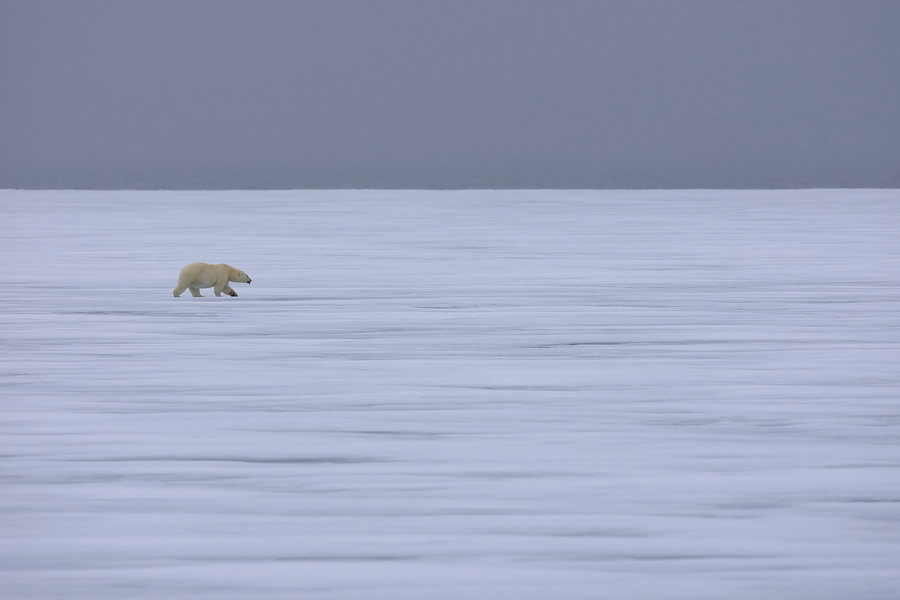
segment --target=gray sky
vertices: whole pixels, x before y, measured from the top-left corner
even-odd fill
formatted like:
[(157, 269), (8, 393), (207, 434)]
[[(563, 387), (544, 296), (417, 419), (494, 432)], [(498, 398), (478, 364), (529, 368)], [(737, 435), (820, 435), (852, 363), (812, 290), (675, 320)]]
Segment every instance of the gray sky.
[(268, 0), (0, 0), (0, 187), (149, 188), (283, 188), (400, 187), (404, 188), (817, 187), (900, 187), (900, 1), (754, 0), (686, 1), (370, 0), (274, 1)]

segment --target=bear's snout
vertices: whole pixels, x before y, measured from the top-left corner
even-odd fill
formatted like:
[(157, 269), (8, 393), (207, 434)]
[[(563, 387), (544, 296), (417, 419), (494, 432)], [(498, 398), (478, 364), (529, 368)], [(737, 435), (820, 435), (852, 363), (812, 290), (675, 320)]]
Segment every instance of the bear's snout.
[(250, 279), (249, 278), (247, 283), (249, 284), (252, 283), (252, 280)]

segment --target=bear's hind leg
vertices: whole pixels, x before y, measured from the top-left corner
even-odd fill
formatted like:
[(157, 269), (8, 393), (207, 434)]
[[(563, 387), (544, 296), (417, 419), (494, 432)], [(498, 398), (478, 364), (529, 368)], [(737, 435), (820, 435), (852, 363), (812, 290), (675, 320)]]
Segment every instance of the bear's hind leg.
[(194, 287), (189, 288), (193, 297), (202, 297), (202, 296), (199, 289)]

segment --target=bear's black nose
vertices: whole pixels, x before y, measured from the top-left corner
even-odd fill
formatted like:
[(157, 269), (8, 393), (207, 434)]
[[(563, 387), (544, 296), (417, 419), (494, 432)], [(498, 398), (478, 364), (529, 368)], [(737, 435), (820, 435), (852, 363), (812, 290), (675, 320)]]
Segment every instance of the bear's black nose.
[(252, 281), (253, 280), (249, 280), (248, 278), (248, 283), (249, 285)]

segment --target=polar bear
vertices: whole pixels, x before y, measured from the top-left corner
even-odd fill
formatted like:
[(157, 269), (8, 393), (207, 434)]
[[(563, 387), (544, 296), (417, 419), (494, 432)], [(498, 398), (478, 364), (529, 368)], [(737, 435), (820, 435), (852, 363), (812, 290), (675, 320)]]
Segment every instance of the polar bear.
[(201, 297), (199, 288), (208, 288), (213, 287), (216, 296), (220, 296), (223, 291), (230, 296), (237, 297), (237, 293), (229, 286), (229, 282), (244, 282), (250, 284), (251, 280), (247, 274), (229, 265), (223, 263), (214, 265), (201, 262), (196, 262), (188, 265), (181, 270), (176, 287), (173, 291), (175, 297), (179, 297), (186, 289), (190, 289), (192, 296)]

